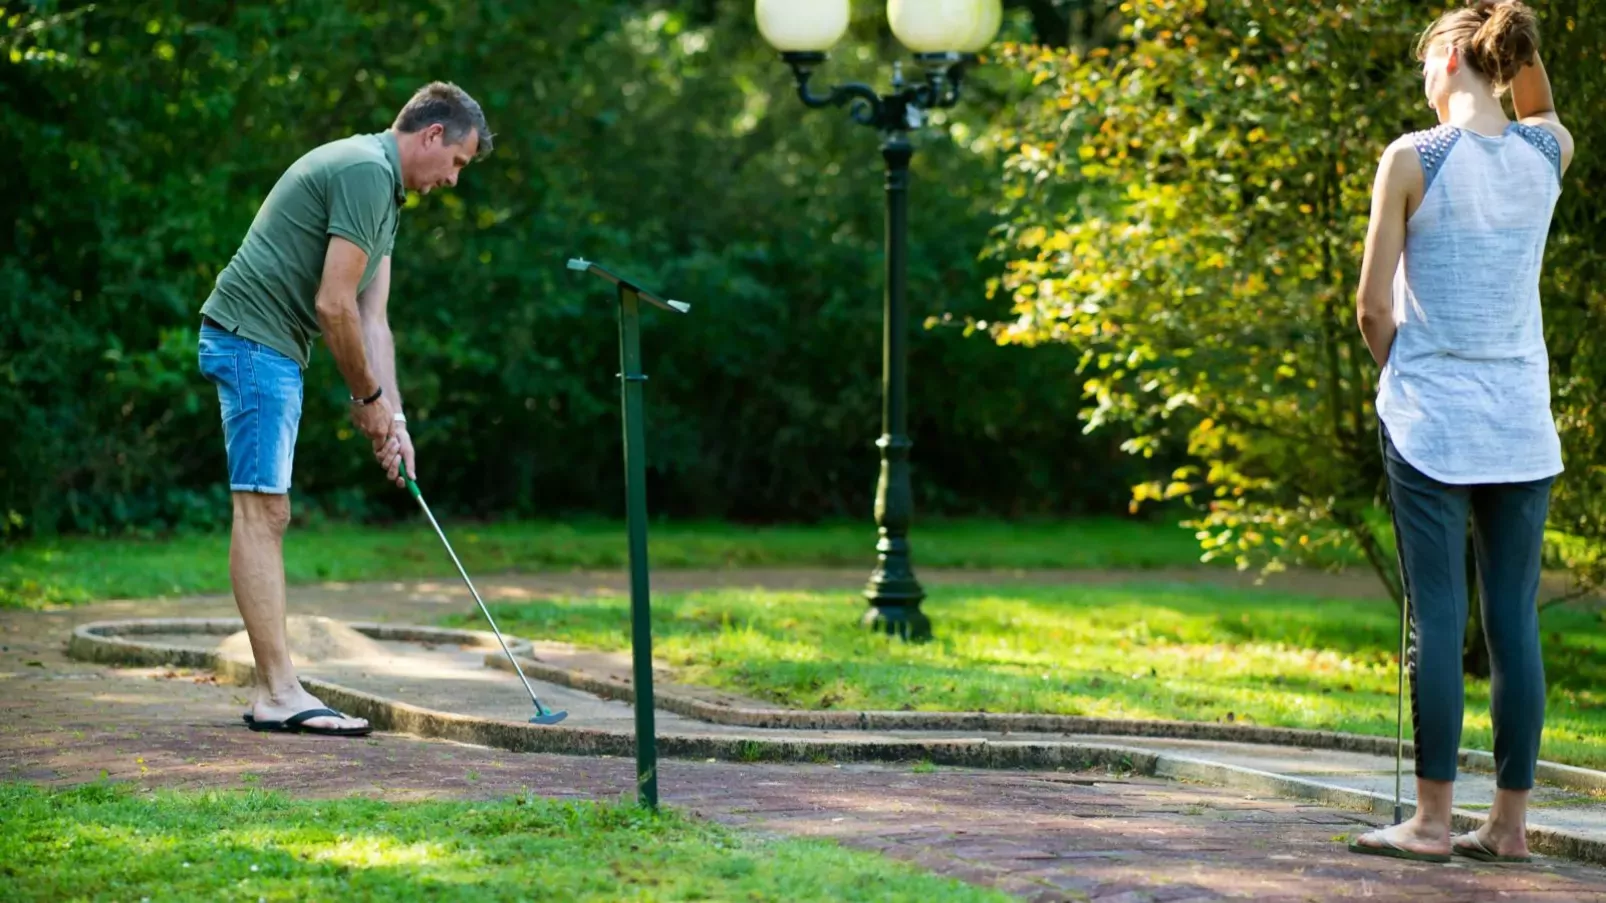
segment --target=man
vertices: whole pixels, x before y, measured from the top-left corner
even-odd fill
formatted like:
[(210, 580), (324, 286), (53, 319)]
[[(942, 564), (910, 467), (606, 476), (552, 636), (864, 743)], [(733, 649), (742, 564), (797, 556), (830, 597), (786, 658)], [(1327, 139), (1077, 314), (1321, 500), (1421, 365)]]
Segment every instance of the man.
[(479, 104), (455, 85), (436, 82), (419, 89), (385, 132), (350, 137), (318, 147), (292, 164), (269, 193), (235, 256), (217, 279), (213, 293), (203, 306), (198, 356), (201, 371), (219, 392), (233, 503), (230, 567), (232, 587), (251, 642), (258, 677), (247, 722), (252, 730), (356, 736), (370, 732), (368, 722), (330, 710), (300, 685), (287, 647), (282, 539), (290, 519), (289, 499), (293, 453), (301, 411), (303, 376), (314, 340), (322, 334), (350, 393), (352, 423), (371, 441), (374, 455), (389, 479), (401, 485), (417, 472), (395, 372), (393, 343), (387, 315), (392, 249), (405, 193), (455, 185), (462, 167), (491, 151), (492, 137)]

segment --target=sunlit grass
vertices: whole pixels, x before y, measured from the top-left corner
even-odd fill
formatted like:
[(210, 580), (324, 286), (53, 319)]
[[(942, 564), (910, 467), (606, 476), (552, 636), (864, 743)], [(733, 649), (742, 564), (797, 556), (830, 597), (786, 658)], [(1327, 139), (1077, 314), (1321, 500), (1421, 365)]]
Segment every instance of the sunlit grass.
[[(943, 588), (924, 604), (936, 627), (936, 640), (923, 645), (892, 641), (856, 626), (865, 603), (849, 594), (728, 590), (654, 596), (654, 654), (675, 668), (676, 678), (798, 708), (895, 709), (1057, 713), (1101, 717), (1250, 723), (1392, 736), (1395, 730), (1398, 617), (1392, 602), (1319, 598), (1152, 582), (1119, 586)], [(1560, 606), (1543, 615), (1549, 694), (1544, 756), (1589, 767), (1606, 764), (1606, 627), (1599, 612)], [(590, 596), (498, 606), (497, 619), (504, 629), (526, 636), (606, 649), (628, 649), (627, 602), (621, 598)], [(1468, 684), (1464, 746), (1491, 749), (1487, 680)]]
[[(115, 598), (145, 598), (228, 591), (228, 537), (223, 533), (140, 540), (79, 538), (0, 547), (0, 608), (35, 608)], [(1197, 565), (1201, 551), (1191, 533), (1172, 523), (1110, 518), (1059, 521), (936, 520), (920, 524), (919, 561), (925, 567), (998, 568), (1150, 568)], [(665, 521), (651, 526), (649, 553), (653, 568), (869, 567), (874, 559), (875, 525), (866, 522), (758, 527), (720, 523)], [(386, 528), (340, 525), (289, 532), (285, 546), (287, 576), (291, 583), (404, 579), (451, 575), (454, 569), (436, 537), (426, 525)], [(622, 568), (628, 564), (624, 526), (616, 522), (599, 521), (447, 524), (448, 537), (471, 574)]]
[(818, 842), (780, 841), (752, 837), (668, 812), (655, 817), (633, 806), (546, 801), (533, 796), (492, 803), (388, 803), (363, 799), (300, 802), (263, 791), (141, 794), (121, 785), (97, 784), (58, 792), (0, 783), (0, 896), (8, 901), (113, 900), (213, 901), (218, 900), (530, 900), (573, 901), (680, 900), (1003, 901), (1000, 895), (920, 873), (912, 867)]

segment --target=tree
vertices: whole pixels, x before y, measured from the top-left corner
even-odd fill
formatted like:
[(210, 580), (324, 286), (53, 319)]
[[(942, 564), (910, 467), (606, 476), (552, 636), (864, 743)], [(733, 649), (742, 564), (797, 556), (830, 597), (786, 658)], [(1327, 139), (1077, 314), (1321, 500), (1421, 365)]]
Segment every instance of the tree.
[[(431, 77), (457, 80), (482, 100), (498, 136), (496, 152), (467, 171), (458, 190), (410, 200), (398, 241), (393, 311), (407, 403), (429, 497), (444, 512), (497, 517), (617, 512), (621, 503), (615, 337), (606, 295), (565, 273), (564, 259), (579, 254), (630, 270), (694, 303), (695, 313), (648, 345), (653, 509), (671, 515), (755, 519), (870, 516), (875, 482), (881, 322), (881, 167), (873, 136), (839, 116), (808, 112), (794, 99), (791, 76), (754, 29), (751, 3), (680, 0), (584, 3), (512, 0), (363, 2), (132, 0), (122, 3), (42, 2), (5, 6), (0, 31), (0, 196), (18, 201), (0, 249), (0, 516), (20, 531), (153, 529), (213, 525), (228, 517), (214, 394), (194, 370), (195, 314), (274, 180), (298, 156), (322, 141), (384, 128), (414, 88)], [(1129, 465), (1117, 452), (1076, 434), (1075, 400), (1058, 391), (1073, 367), (1054, 354), (1024, 357), (941, 332), (913, 336), (911, 398), (921, 512), (1118, 510)], [(917, 159), (910, 293), (920, 307), (983, 311), (992, 161), (933, 127)], [(297, 454), (296, 511), (303, 517), (410, 517), (408, 498), (382, 482), (347, 427), (343, 390), (323, 351), (314, 351)], [(885, 80), (893, 45), (883, 16), (866, 3), (828, 76)], [(975, 136), (995, 109), (980, 92), (943, 124)], [(954, 406), (954, 373), (996, 388)], [(1082, 470), (1067, 479), (1067, 448)]]
[[(1069, 343), (1081, 350), (1088, 430), (1124, 423), (1136, 432), (1126, 448), (1143, 458), (1180, 447), (1191, 459), (1166, 477), (1135, 486), (1132, 503), (1179, 499), (1191, 505), (1205, 559), (1231, 555), (1241, 567), (1279, 568), (1349, 550), (1363, 556), (1398, 602), (1401, 592), (1389, 526), (1380, 504), (1384, 483), (1374, 409), (1375, 369), (1355, 331), (1353, 302), (1376, 162), (1387, 143), (1407, 131), (1433, 125), (1411, 73), (1414, 38), (1427, 23), (1417, 4), (1397, 1), (1276, 6), (1245, 0), (1147, 0), (1129, 3), (1118, 43), (1083, 51), (1019, 45), (1006, 55), (1038, 88), (1012, 128), (998, 251), (1009, 263), (995, 287), (1013, 300), (1014, 319), (990, 328), (999, 343)], [(1599, 309), (1596, 253), (1578, 253), (1599, 232), (1598, 209), (1574, 198), (1562, 213), (1547, 286), (1551, 308), (1569, 332)], [(1583, 399), (1603, 374), (1593, 339), (1570, 333), (1561, 344), (1558, 418), (1586, 482), (1599, 481), (1598, 416)], [(1589, 524), (1572, 557), (1587, 560), (1602, 536), (1600, 512), (1571, 486), (1558, 492), (1559, 506)], [(1582, 62), (1569, 12), (1548, 10), (1557, 59)], [(1570, 88), (1596, 101), (1603, 95), (1576, 70), (1558, 77), (1559, 97)]]

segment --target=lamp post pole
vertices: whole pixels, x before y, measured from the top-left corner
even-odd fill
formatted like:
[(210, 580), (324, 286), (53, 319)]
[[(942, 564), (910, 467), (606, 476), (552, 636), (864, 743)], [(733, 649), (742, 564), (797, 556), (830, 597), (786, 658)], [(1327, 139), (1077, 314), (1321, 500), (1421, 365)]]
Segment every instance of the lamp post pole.
[(865, 623), (910, 640), (930, 638), (930, 622), (919, 606), (925, 594), (913, 572), (908, 534), (912, 513), (912, 484), (909, 459), (913, 441), (907, 436), (907, 228), (910, 169), (913, 148), (906, 131), (887, 131), (881, 147), (886, 166), (885, 273), (882, 434), (876, 442), (881, 454), (875, 508), (878, 529), (877, 564), (863, 592), (871, 605), (865, 615)]
[(852, 120), (880, 131), (886, 170), (885, 270), (882, 433), (877, 442), (881, 464), (874, 509), (878, 528), (877, 563), (863, 592), (871, 607), (865, 613), (864, 624), (910, 641), (930, 638), (931, 624), (919, 606), (925, 595), (913, 571), (908, 537), (912, 511), (912, 490), (909, 460), (912, 443), (907, 434), (907, 246), (910, 164), (914, 150), (909, 133), (924, 124), (925, 110), (953, 107), (959, 101), (964, 69), (975, 57), (958, 53), (929, 53), (916, 55), (926, 74), (922, 81), (906, 86), (900, 64), (895, 64), (892, 93), (882, 95), (867, 85), (856, 83), (834, 86), (826, 94), (813, 93), (809, 83), (814, 69), (827, 59), (822, 52), (782, 52), (782, 59), (792, 67), (801, 101), (812, 108), (848, 105)]

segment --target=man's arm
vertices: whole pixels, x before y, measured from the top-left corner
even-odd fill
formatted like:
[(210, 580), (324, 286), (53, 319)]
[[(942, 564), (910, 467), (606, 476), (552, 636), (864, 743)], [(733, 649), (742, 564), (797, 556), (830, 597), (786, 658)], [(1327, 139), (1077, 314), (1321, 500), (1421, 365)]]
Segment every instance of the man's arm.
[[(396, 374), (393, 334), (388, 323), (388, 301), (391, 271), (391, 257), (387, 255), (379, 262), (374, 278), (357, 299), (364, 344), (370, 365), (394, 412), (401, 414), (403, 405)], [(380, 458), (389, 478), (405, 486), (398, 472), (404, 468), (406, 476), (416, 476), (413, 447), (404, 422), (397, 422), (393, 429), (397, 444), (393, 454)]]
[(1563, 126), (1557, 113), (1547, 72), (1542, 61), (1536, 56), (1534, 64), (1520, 69), (1510, 86), (1514, 111), (1519, 121), (1546, 129), (1556, 136), (1561, 148), (1563, 172), (1569, 167), (1574, 155), (1575, 145), (1570, 132)]
[(391, 258), (385, 255), (379, 263), (373, 280), (357, 297), (363, 342), (369, 366), (379, 385), (383, 387), (384, 397), (390, 400), (393, 411), (401, 412), (403, 407), (396, 376), (393, 337), (389, 326), (387, 312), (391, 265)]
[(1409, 140), (1401, 139), (1385, 150), (1374, 183), (1371, 213), (1356, 300), (1358, 324), (1371, 354), (1380, 367), (1386, 364), (1396, 333), (1393, 304), (1393, 283), (1404, 249), (1409, 201), (1423, 181), (1419, 157)]
[[(358, 245), (339, 236), (331, 236), (316, 301), (316, 314), (327, 344), (352, 396), (358, 398), (370, 397), (381, 385), (370, 369), (365, 351), (357, 300), (357, 287), (367, 263), (367, 255)], [(375, 445), (376, 453), (392, 432), (391, 405), (382, 396), (375, 404), (353, 406), (353, 421)]]

